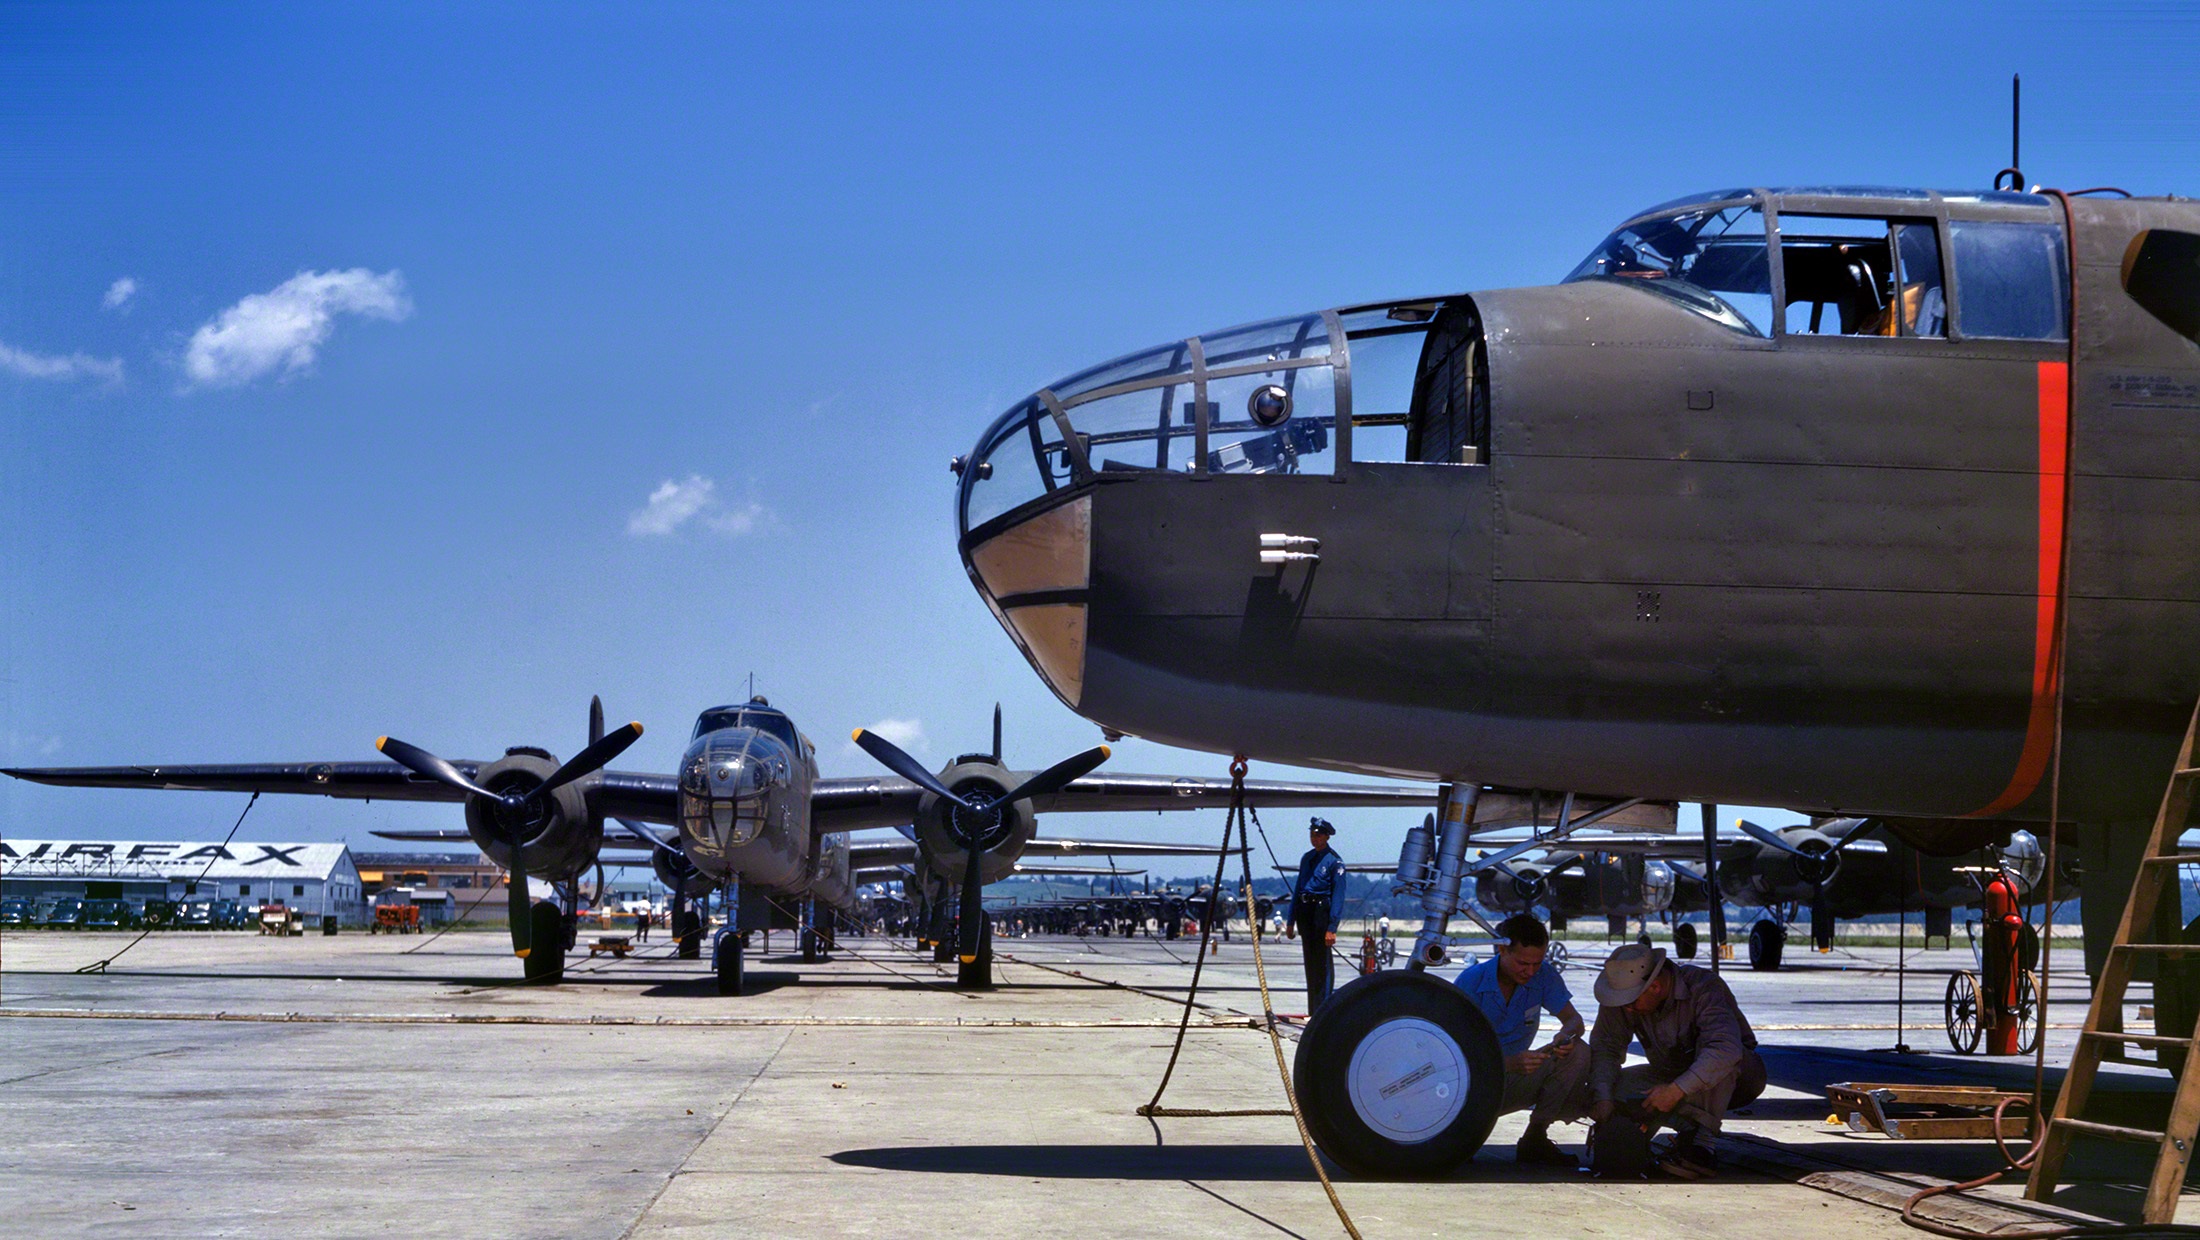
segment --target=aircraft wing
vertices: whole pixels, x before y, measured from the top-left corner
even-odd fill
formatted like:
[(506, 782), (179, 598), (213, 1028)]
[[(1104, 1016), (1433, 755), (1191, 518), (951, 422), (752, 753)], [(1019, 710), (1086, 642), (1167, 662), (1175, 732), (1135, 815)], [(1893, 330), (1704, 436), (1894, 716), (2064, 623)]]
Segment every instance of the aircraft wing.
[[(411, 842), (453, 843), (471, 845), (472, 839), (468, 831), (461, 829), (412, 829), (408, 830), (374, 830), (369, 833), (383, 839)], [(632, 832), (607, 823), (603, 844), (604, 849), (648, 851), (658, 845)]]
[[(1227, 807), (1233, 787), (1228, 779), (1096, 772), (1074, 781), (1057, 792), (1031, 799), (1036, 813), (1161, 811)], [(901, 826), (912, 820), (925, 793), (907, 780), (889, 776), (817, 780), (811, 797), (813, 830), (821, 833)], [(1434, 807), (1439, 799), (1434, 787), (1403, 785), (1352, 785), (1299, 781), (1247, 780), (1246, 803), (1256, 808)]]
[[(318, 795), (341, 799), (460, 803), (467, 795), (386, 760), (202, 765), (143, 765), (88, 767), (3, 769), (0, 773), (37, 783), (60, 786)], [(673, 775), (605, 771), (595, 794), (607, 814), (666, 824), (676, 823), (677, 793)], [(451, 764), (471, 780), (486, 762), (457, 759)], [(416, 835), (389, 838), (448, 838)]]
[[(1098, 841), (1055, 838), (1031, 840), (1022, 853), (1026, 857), (1054, 858), (1069, 857), (1092, 857), (1213, 856), (1216, 849), (1199, 845), (1134, 841)], [(850, 845), (850, 863), (856, 870), (916, 864), (919, 848), (913, 840), (898, 839), (854, 842)], [(1111, 872), (1099, 868), (1096, 873)]]

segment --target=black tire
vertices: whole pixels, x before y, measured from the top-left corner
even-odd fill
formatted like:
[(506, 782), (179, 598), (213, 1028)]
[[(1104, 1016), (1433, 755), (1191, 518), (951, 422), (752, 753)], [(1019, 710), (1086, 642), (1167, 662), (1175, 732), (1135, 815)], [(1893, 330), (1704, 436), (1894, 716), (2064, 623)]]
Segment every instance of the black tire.
[(957, 956), (957, 989), (966, 991), (973, 990), (988, 990), (993, 987), (992, 968), (992, 922), (988, 917), (981, 925), (980, 943), (975, 961), (966, 963)]
[[(1503, 1092), (1503, 1055), (1491, 1025), (1461, 989), (1417, 970), (1392, 970), (1361, 977), (1337, 990), (1308, 1023), (1296, 1054), (1294, 1091), (1318, 1148), (1358, 1176), (1391, 1179), (1424, 1179), (1444, 1176), (1470, 1160), (1486, 1140), (1498, 1114)], [(1401, 1103), (1381, 1129), (1370, 1122), (1372, 1106)], [(1361, 1102), (1354, 1101), (1356, 1074), (1361, 1082)]]
[(738, 934), (729, 928), (716, 935), (712, 955), (718, 993), (723, 996), (737, 996), (742, 993), (745, 971), (745, 954)]
[(1674, 954), (1681, 960), (1691, 960), (1695, 958), (1699, 946), (1697, 929), (1693, 923), (1681, 922), (1673, 927)]
[(532, 905), (529, 913), (531, 938), (529, 955), (523, 959), (525, 977), (530, 983), (554, 983), (562, 981), (565, 959), (565, 930), (563, 913), (554, 902), (540, 901)]
[(1779, 970), (1786, 939), (1786, 928), (1771, 920), (1760, 920), (1751, 929), (1748, 949), (1749, 963), (1752, 970), (1770, 972)]

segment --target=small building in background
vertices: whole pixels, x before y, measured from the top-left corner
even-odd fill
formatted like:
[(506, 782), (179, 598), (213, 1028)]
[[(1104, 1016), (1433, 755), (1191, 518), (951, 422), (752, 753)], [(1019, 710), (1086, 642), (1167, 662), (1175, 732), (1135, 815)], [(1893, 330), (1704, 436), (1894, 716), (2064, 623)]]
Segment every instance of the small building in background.
[(141, 907), (147, 900), (230, 899), (250, 907), (279, 902), (315, 920), (333, 914), (343, 926), (362, 926), (368, 917), (363, 882), (346, 845), (339, 843), (248, 843), (0, 839), (0, 895), (47, 899), (64, 896), (92, 899), (124, 899)]

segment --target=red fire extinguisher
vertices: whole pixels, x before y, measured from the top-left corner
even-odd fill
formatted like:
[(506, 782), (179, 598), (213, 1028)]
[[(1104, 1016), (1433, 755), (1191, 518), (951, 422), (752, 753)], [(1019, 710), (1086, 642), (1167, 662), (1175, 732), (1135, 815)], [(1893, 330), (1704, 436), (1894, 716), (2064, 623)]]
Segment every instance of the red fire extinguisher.
[(1987, 1020), (1986, 1053), (1997, 1055), (2019, 1055), (2021, 1031), (2018, 1012), (2019, 948), (2024, 924), (2014, 884), (2005, 871), (1997, 873), (1985, 888), (1984, 920), (1982, 1016)]

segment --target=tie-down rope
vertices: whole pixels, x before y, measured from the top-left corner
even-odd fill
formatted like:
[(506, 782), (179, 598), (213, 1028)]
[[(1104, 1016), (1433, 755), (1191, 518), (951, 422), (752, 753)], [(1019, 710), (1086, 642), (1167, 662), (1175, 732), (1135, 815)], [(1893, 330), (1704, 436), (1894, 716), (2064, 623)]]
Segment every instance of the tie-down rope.
[[(1262, 930), (1255, 903), (1249, 844), (1246, 827), (1245, 782), (1248, 760), (1240, 753), (1231, 764), (1232, 796), (1218, 852), (1217, 869), (1207, 916), (1203, 920), (1200, 948), (1170, 1058), (1151, 1101), (1136, 1109), (1140, 1117), (1188, 1117), (1291, 1116), (1314, 1171), (1347, 1234), (1354, 1240), (1363, 1240), (1326, 1172), (1301, 1112), (1284, 1055), (1261, 948)], [(1220, 887), (1229, 854), (1233, 828), (1236, 832), (1243, 873), (1243, 893), (1247, 908), (1255, 913), (1251, 918), (1254, 957), (1264, 1017), (1288, 1109), (1218, 1109), (1162, 1107), (1159, 1100), (1169, 1084), (1182, 1049), (1221, 902)]]

